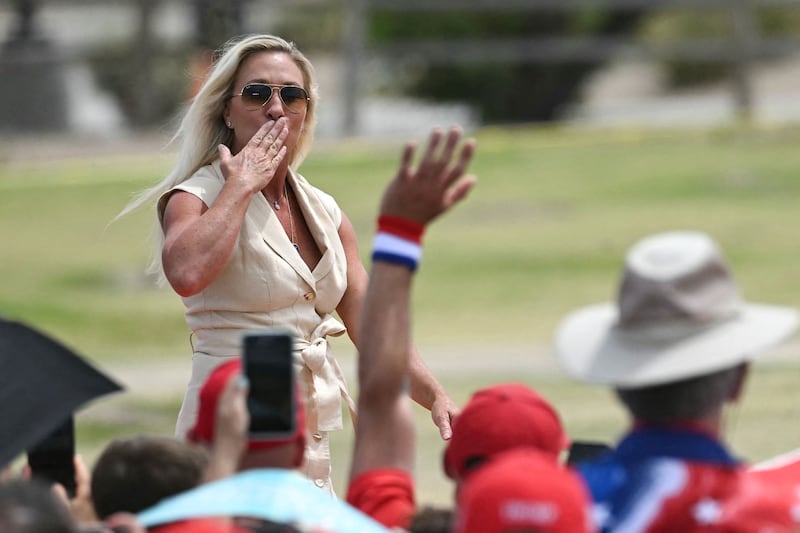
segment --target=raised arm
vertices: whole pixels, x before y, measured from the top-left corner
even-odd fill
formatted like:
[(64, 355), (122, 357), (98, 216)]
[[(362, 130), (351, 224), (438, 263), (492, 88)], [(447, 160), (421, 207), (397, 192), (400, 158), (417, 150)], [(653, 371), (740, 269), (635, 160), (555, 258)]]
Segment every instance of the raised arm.
[(445, 135), (439, 130), (432, 132), (425, 152), (416, 168), (411, 168), (415, 149), (412, 143), (405, 147), (398, 172), (385, 191), (379, 211), (379, 232), (375, 241), (372, 270), (361, 313), (358, 367), (359, 391), (359, 422), (356, 432), (350, 481), (371, 469), (394, 468), (411, 473), (415, 455), (413, 418), (406, 393), (413, 350), (411, 344), (410, 293), (412, 279), (421, 250), (420, 242), (425, 226), (464, 197), (475, 183), (474, 177), (464, 175), (474, 151), (474, 141), (468, 141), (457, 151), (462, 132), (454, 128)]
[(162, 251), (162, 263), (166, 277), (175, 291), (182, 296), (189, 296), (204, 290), (222, 271), (228, 262), (252, 197), (266, 186), (277, 173), (286, 171), (286, 149), (284, 142), (288, 133), (285, 120), (281, 119), (275, 122), (267, 121), (241, 151), (234, 156), (225, 145), (219, 145), (221, 168), (226, 180), (220, 194), (209, 208), (195, 195), (180, 191), (173, 193), (166, 205), (162, 223), (165, 239)]
[[(360, 345), (360, 331), (364, 306), (364, 300), (368, 284), (368, 274), (361, 261), (354, 230), (349, 220), (344, 216), (339, 232), (347, 258), (348, 268), (347, 291), (336, 310), (346, 325), (349, 337), (358, 349)], [(431, 412), (431, 416), (444, 439), (449, 439), (452, 433), (451, 421), (459, 412), (458, 406), (454, 404), (442, 386), (424, 363), (416, 347), (410, 344), (411, 356), (409, 364), (410, 383), (409, 394), (414, 401)]]

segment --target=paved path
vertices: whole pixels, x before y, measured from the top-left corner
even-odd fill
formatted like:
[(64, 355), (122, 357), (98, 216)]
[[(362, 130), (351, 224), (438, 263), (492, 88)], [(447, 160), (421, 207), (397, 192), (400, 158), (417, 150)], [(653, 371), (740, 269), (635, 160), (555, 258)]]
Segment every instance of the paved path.
[[(549, 346), (539, 345), (516, 345), (500, 346), (488, 345), (457, 347), (446, 349), (438, 348), (430, 349), (422, 348), (421, 352), (433, 374), (437, 376), (464, 379), (472, 377), (490, 380), (494, 377), (518, 373), (521, 380), (527, 377), (539, 379), (560, 379), (565, 376), (556, 361)], [(179, 397), (189, 378), (190, 366), (190, 355), (186, 354), (172, 356), (142, 364), (138, 362), (122, 362), (109, 364), (103, 369), (125, 384), (130, 394), (155, 399), (169, 399)], [(775, 364), (800, 366), (800, 337), (777, 348), (757, 363), (770, 366)], [(354, 384), (356, 379), (355, 352), (337, 348), (337, 357), (349, 383)]]

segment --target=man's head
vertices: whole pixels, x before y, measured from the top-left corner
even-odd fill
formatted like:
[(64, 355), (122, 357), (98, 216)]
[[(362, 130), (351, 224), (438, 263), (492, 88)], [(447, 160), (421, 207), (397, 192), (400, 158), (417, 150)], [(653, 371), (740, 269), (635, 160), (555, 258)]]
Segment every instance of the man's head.
[(548, 533), (582, 533), (590, 531), (589, 496), (583, 484), (576, 474), (555, 461), (551, 457), (536, 450), (519, 448), (495, 455), (466, 479), (458, 496), (454, 533), (501, 533), (505, 532)]
[(709, 236), (698, 232), (683, 231), (657, 234), (639, 241), (628, 252), (616, 302), (591, 306), (574, 312), (562, 322), (556, 337), (556, 353), (564, 368), (575, 377), (592, 383), (609, 385), (618, 390), (638, 390), (691, 380), (741, 367), (793, 333), (799, 324), (797, 311), (791, 308), (749, 303), (743, 300), (719, 248)]
[(113, 440), (104, 449), (96, 461), (91, 475), (91, 491), (93, 504), (97, 515), (102, 520), (117, 512), (136, 513), (153, 505), (164, 498), (183, 492), (200, 484), (207, 462), (207, 455), (204, 450), (170, 437), (141, 435), (130, 438)]
[[(269, 467), (297, 469), (303, 462), (305, 446), (305, 413), (302, 400), (299, 394), (299, 388), (295, 386), (296, 404), (296, 432), (289, 437), (280, 439), (252, 439), (248, 441), (247, 449), (240, 462), (240, 470)], [(193, 442), (208, 445), (214, 442), (217, 406), (223, 391), (229, 382), (241, 373), (241, 358), (234, 358), (216, 367), (209, 376), (200, 391), (198, 413), (194, 427), (189, 431), (187, 438)]]
[(556, 411), (548, 401), (527, 386), (516, 383), (489, 386), (474, 393), (453, 425), (453, 433), (444, 453), (444, 472), (452, 479), (458, 481), (465, 477), (467, 473), (496, 453), (519, 447), (530, 447), (551, 456), (555, 461), (568, 445), (569, 441)]
[(710, 416), (716, 416), (727, 402), (737, 400), (743, 387), (748, 365), (742, 364), (705, 375), (660, 385), (639, 388), (615, 389), (616, 395), (636, 421), (651, 424), (667, 424), (704, 419)]

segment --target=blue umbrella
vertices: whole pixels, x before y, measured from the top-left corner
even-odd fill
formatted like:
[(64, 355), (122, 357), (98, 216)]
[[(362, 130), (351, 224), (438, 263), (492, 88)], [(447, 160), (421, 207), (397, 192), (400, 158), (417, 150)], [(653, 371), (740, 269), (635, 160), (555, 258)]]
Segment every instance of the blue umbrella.
[(334, 533), (388, 533), (388, 529), (353, 507), (319, 489), (305, 477), (293, 470), (275, 468), (251, 470), (243, 472), (222, 480), (206, 484), (163, 501), (138, 515), (139, 520), (145, 528), (187, 519), (215, 517), (244, 517), (264, 519), (279, 523), (291, 524), (303, 528), (321, 528)]

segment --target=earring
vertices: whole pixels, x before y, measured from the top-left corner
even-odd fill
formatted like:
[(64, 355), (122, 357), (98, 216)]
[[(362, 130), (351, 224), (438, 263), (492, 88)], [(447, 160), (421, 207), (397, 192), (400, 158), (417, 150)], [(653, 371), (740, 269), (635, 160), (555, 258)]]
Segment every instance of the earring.
[(230, 121), (227, 121), (226, 124), (228, 128), (231, 128), (232, 126)]

